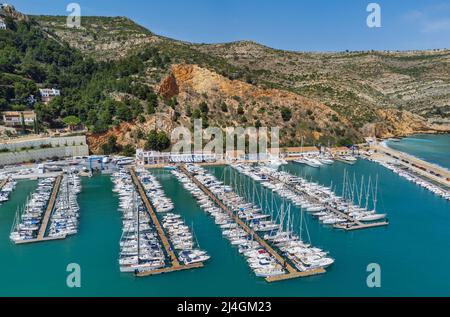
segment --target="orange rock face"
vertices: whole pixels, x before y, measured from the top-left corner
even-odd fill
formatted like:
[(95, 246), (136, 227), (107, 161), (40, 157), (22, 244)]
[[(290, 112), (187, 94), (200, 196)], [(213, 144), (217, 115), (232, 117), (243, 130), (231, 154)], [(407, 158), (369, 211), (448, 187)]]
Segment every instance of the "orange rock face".
[(161, 83), (159, 89), (159, 93), (163, 98), (168, 99), (169, 99), (179, 94), (179, 89), (176, 78), (173, 74), (171, 74), (165, 78)]

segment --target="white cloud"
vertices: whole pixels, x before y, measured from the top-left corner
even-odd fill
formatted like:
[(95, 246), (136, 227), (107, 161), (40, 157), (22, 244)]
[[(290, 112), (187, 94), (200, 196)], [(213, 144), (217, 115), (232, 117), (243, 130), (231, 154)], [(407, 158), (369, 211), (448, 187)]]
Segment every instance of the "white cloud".
[(404, 20), (410, 23), (413, 23), (419, 26), (421, 32), (426, 33), (437, 33), (450, 31), (450, 4), (446, 3), (442, 3), (437, 5), (427, 7), (421, 10), (412, 10), (403, 16)]
[(446, 19), (444, 19), (433, 21), (427, 21), (423, 24), (422, 29), (422, 31), (426, 33), (437, 32), (441, 32), (450, 31), (450, 18)]

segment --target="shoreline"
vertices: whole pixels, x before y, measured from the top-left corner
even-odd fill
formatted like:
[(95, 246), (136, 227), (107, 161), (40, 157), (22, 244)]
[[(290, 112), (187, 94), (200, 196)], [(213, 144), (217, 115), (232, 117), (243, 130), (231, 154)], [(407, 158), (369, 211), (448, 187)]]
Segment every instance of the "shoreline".
[(382, 140), (395, 139), (401, 139), (409, 137), (416, 135), (440, 135), (449, 134), (450, 136), (450, 130), (445, 131), (437, 130), (427, 131), (429, 130), (425, 131), (418, 131), (411, 133), (407, 134), (403, 134), (395, 135), (388, 137), (379, 137), (378, 139)]
[[(449, 172), (450, 172), (450, 169), (439, 164), (430, 161), (422, 157), (398, 150), (391, 147), (386, 143), (394, 138), (387, 138), (389, 139), (385, 139), (378, 143), (381, 146), (388, 149), (403, 153), (405, 155), (415, 159), (424, 161), (431, 165), (435, 166), (437, 168), (443, 169)], [(419, 133), (418, 134), (410, 135), (409, 136), (400, 138), (401, 139), (402, 139), (413, 136), (424, 135), (430, 135), (432, 134)], [(441, 134), (446, 134), (450, 135), (450, 133), (438, 133)]]

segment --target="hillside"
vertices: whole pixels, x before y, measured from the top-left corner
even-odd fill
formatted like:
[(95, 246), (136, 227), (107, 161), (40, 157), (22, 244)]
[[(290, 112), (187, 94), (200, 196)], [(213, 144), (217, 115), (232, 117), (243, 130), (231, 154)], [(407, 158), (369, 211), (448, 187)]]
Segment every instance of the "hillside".
[[(55, 30), (64, 40), (75, 43), (74, 47), (80, 48), (85, 53), (95, 56), (101, 51), (101, 58), (119, 58), (123, 53), (138, 49), (141, 44), (150, 43), (163, 49), (169, 45), (174, 46), (170, 53), (176, 56), (185, 55), (196, 56), (195, 50), (221, 59), (212, 60), (203, 64), (209, 66), (226, 61), (229, 65), (222, 67), (222, 74), (266, 87), (284, 89), (322, 101), (340, 113), (350, 117), (357, 126), (361, 126), (369, 119), (376, 117), (375, 108), (395, 108), (409, 110), (426, 117), (430, 123), (441, 123), (448, 124), (450, 120), (450, 50), (402, 52), (378, 52), (304, 53), (277, 50), (252, 42), (240, 42), (212, 45), (197, 45), (173, 40), (158, 36), (134, 24), (126, 18), (88, 18), (84, 20), (84, 30), (75, 34), (63, 27), (64, 19), (57, 23), (53, 17), (38, 17), (40, 23)], [(108, 51), (108, 47), (121, 47), (120, 54)], [(103, 39), (97, 42), (93, 37), (78, 34), (96, 34)], [(129, 32), (128, 40), (118, 35), (117, 28), (123, 33)], [(184, 50), (186, 54), (180, 54), (180, 50)]]
[(217, 45), (201, 45), (197, 48), (203, 52), (224, 58), (233, 65), (250, 69), (257, 82), (270, 87), (280, 87), (322, 101), (340, 113), (351, 118), (358, 127), (362, 126), (367, 120), (376, 116), (375, 109), (390, 108), (405, 109), (424, 116), (432, 123), (450, 123), (450, 50), (403, 52), (354, 52), (332, 53), (301, 53), (276, 50), (248, 41)]
[(23, 98), (41, 87), (51, 86), (62, 90), (62, 96), (46, 105), (39, 102), (32, 106), (38, 113), (42, 129), (62, 126), (62, 118), (68, 115), (77, 115), (90, 131), (88, 138), (93, 152), (102, 152), (102, 146), (113, 135), (120, 147), (145, 146), (149, 132), (155, 128), (169, 132), (178, 125), (190, 126), (193, 119), (199, 117), (204, 119), (205, 125), (225, 127), (231, 125), (249, 126), (257, 125), (282, 127), (282, 146), (299, 145), (302, 136), (307, 144), (348, 144), (361, 141), (363, 136), (375, 134), (382, 137), (422, 132), (449, 130), (450, 96), (450, 51), (402, 52), (297, 53), (276, 50), (251, 42), (241, 42), (213, 45), (198, 45), (160, 37), (124, 17), (83, 17), (81, 30), (65, 28), (65, 17), (45, 16), (30, 16), (26, 19), (15, 19), (14, 29), (1, 32), (0, 58), (6, 59), (8, 67), (0, 68), (0, 106), (4, 109), (23, 107)]

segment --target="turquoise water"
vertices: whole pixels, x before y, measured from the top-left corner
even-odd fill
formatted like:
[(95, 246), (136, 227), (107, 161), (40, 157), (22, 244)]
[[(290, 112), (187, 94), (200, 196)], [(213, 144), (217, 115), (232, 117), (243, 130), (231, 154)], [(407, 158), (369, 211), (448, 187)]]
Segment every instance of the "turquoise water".
[(450, 169), (450, 134), (434, 135), (420, 134), (422, 135), (416, 135), (401, 139), (399, 142), (388, 141), (387, 143), (389, 147), (415, 156), (425, 160), (439, 165), (448, 169)]
[[(450, 204), (427, 191), (406, 181), (395, 174), (371, 162), (360, 161), (352, 167), (341, 163), (315, 169), (298, 165), (289, 165), (285, 167), (289, 172), (300, 174), (326, 185), (333, 181), (339, 189), (344, 170), (359, 177), (379, 174), (380, 185), (379, 211), (388, 212), (390, 223), (387, 227), (351, 232), (338, 231), (321, 225), (314, 219), (307, 217), (307, 223), (312, 243), (328, 251), (337, 261), (324, 275), (269, 284), (253, 275), (243, 257), (222, 237), (221, 232), (212, 219), (196, 206), (196, 202), (167, 170), (153, 171), (176, 206), (176, 212), (182, 214), (187, 224), (192, 225), (202, 249), (207, 250), (212, 258), (203, 268), (144, 278), (135, 278), (132, 274), (120, 273), (117, 260), (121, 230), (121, 221), (117, 197), (112, 195), (112, 183), (108, 176), (98, 176), (82, 179), (83, 190), (79, 197), (81, 212), (79, 231), (77, 235), (66, 240), (39, 244), (15, 246), (9, 242), (8, 236), (17, 206), (23, 204), (28, 193), (36, 187), (36, 181), (21, 181), (11, 196), (11, 200), (0, 207), (0, 296), (94, 296), (322, 296), (433, 296), (450, 295), (450, 252)], [(66, 266), (70, 263), (78, 263), (81, 267), (81, 288), (71, 289), (66, 286)], [(366, 268), (369, 263), (378, 263), (381, 267), (381, 288), (371, 289), (366, 286)], [(219, 177), (224, 176), (223, 167), (215, 167), (210, 169)], [(258, 193), (261, 185), (255, 184)], [(293, 210), (298, 216), (299, 210)]]

